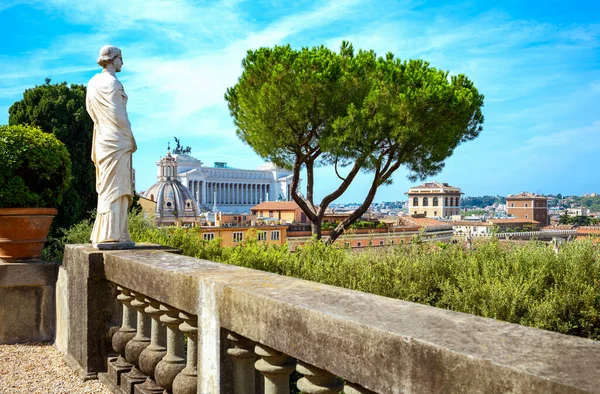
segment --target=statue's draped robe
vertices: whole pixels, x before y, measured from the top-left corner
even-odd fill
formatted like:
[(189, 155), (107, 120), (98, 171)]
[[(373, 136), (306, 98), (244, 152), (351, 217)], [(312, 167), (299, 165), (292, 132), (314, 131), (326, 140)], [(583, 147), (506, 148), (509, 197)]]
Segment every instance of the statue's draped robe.
[(122, 85), (116, 77), (105, 71), (91, 78), (88, 84), (86, 102), (87, 110), (94, 123), (92, 157), (96, 170), (96, 190), (98, 194), (97, 214), (91, 237), (92, 243), (109, 242), (126, 242), (131, 240), (127, 228), (127, 213), (133, 198), (132, 169), (132, 154), (137, 148), (132, 132), (126, 109), (127, 98)]

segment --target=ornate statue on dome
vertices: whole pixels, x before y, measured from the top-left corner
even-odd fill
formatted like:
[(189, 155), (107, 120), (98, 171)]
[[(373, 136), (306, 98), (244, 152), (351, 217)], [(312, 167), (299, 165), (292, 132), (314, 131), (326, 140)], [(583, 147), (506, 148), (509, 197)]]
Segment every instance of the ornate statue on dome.
[(121, 71), (123, 61), (120, 48), (112, 46), (101, 47), (97, 63), (103, 68), (102, 72), (93, 76), (88, 83), (86, 102), (86, 108), (94, 124), (93, 146), (91, 156), (96, 168), (96, 188), (98, 195), (97, 213), (91, 237), (92, 244), (101, 249), (133, 247), (127, 225), (127, 216), (134, 194), (132, 180), (132, 154), (137, 148), (128, 117), (126, 107), (128, 98), (115, 74)]

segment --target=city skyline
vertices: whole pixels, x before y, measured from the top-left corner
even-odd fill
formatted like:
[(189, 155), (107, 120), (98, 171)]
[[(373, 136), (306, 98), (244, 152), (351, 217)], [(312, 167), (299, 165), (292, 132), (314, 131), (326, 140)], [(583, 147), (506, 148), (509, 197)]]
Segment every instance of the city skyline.
[[(113, 7), (94, 1), (78, 4), (54, 0), (46, 1), (0, 1), (0, 31), (9, 39), (0, 50), (0, 124), (7, 123), (10, 104), (21, 99), (24, 89), (43, 84), (46, 76), (57, 82), (85, 84), (100, 69), (95, 63), (99, 47), (108, 43), (123, 48), (124, 68), (119, 76), (129, 97), (129, 114), (139, 149), (134, 155), (138, 192), (156, 182), (156, 161), (166, 153), (167, 142), (173, 143), (173, 135), (192, 148), (192, 155), (208, 165), (218, 161), (236, 168), (254, 169), (264, 162), (238, 139), (223, 96), (226, 88), (233, 85), (241, 73), (240, 63), (247, 49), (290, 43), (293, 47), (324, 45), (337, 51), (342, 40), (350, 40), (356, 49), (372, 49), (382, 56), (389, 51), (401, 59), (421, 58), (452, 74), (465, 73), (485, 96), (483, 133), (475, 140), (459, 146), (442, 172), (426, 181), (436, 180), (460, 187), (466, 196), (515, 194), (524, 191), (545, 194), (581, 195), (597, 191), (600, 175), (593, 164), (600, 149), (600, 26), (594, 16), (600, 14), (600, 4), (590, 1), (575, 6), (558, 2), (530, 2), (526, 6), (510, 1), (494, 7), (469, 3), (437, 2), (436, 6), (415, 2), (336, 1), (324, 2), (247, 2), (223, 1), (201, 6), (185, 1), (133, 1)], [(375, 202), (402, 200), (407, 189), (422, 182), (408, 182), (404, 168), (395, 174), (393, 185), (380, 187)], [(337, 178), (332, 168), (317, 170), (316, 201), (329, 191)], [(358, 176), (348, 191), (334, 203), (363, 201), (365, 176)]]

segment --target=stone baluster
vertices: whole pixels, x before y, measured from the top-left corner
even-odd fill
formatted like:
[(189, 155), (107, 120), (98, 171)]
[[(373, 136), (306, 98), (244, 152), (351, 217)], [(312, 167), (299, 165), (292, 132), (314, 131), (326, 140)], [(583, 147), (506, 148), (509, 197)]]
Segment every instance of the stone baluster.
[(185, 367), (186, 362), (185, 358), (184, 341), (183, 333), (177, 327), (183, 322), (179, 317), (179, 310), (161, 303), (160, 310), (166, 313), (160, 316), (160, 321), (167, 325), (167, 353), (155, 368), (155, 380), (157, 384), (161, 386), (169, 392), (171, 392), (174, 379)]
[(294, 371), (295, 365), (294, 359), (282, 353), (261, 344), (257, 344), (254, 351), (261, 358), (255, 364), (255, 368), (263, 374), (264, 378), (264, 394), (289, 394), (290, 374)]
[(124, 356), (127, 343), (136, 335), (136, 330), (135, 309), (131, 307), (131, 303), (134, 299), (129, 290), (123, 287), (117, 286), (118, 293), (117, 300), (122, 303), (122, 323), (120, 329), (112, 336), (112, 347), (119, 357), (110, 359), (107, 365), (109, 381), (117, 386), (121, 384), (121, 375), (130, 371), (133, 366), (131, 363), (127, 362)]
[(125, 357), (128, 362), (134, 365), (130, 372), (123, 374), (122, 379), (121, 388), (124, 394), (133, 394), (135, 385), (143, 383), (147, 377), (139, 369), (139, 359), (140, 355), (145, 348), (149, 346), (151, 333), (151, 317), (144, 312), (145, 307), (149, 305), (145, 300), (145, 296), (139, 293), (133, 292), (134, 299), (131, 302), (131, 306), (137, 310), (137, 330), (136, 334), (127, 344), (125, 350)]
[(307, 394), (336, 394), (342, 391), (343, 385), (339, 379), (330, 373), (306, 363), (298, 362), (296, 368), (296, 370), (304, 376), (298, 380), (297, 385), (298, 389)]
[(255, 394), (255, 374), (254, 365), (256, 356), (253, 350), (255, 345), (254, 342), (230, 331), (227, 336), (230, 345), (227, 350), (228, 355), (232, 356), (234, 392), (236, 394)]
[(143, 350), (139, 357), (139, 367), (142, 373), (148, 376), (145, 382), (135, 387), (135, 394), (162, 394), (165, 390), (154, 381), (154, 373), (157, 365), (167, 353), (166, 344), (166, 326), (160, 321), (160, 317), (163, 313), (160, 309), (160, 304), (154, 300), (146, 298), (148, 305), (144, 310), (152, 319), (151, 328), (151, 340), (150, 345)]
[(374, 392), (363, 387), (357, 384), (352, 383), (350, 382), (346, 382), (344, 386), (344, 394), (375, 394)]
[(176, 377), (173, 383), (173, 394), (196, 394), (197, 390), (197, 317), (193, 315), (182, 312), (178, 316), (184, 320), (179, 326), (180, 331), (187, 335), (187, 362), (186, 366)]

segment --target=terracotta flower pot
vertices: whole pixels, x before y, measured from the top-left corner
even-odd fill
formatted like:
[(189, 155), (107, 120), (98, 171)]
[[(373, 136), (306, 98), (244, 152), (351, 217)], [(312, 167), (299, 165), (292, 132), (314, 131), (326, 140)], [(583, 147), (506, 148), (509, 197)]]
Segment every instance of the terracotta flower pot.
[(0, 208), (0, 259), (9, 262), (14, 262), (22, 260), (39, 259), (44, 245), (47, 239), (47, 235), (54, 216), (57, 214), (57, 210), (53, 208)]

